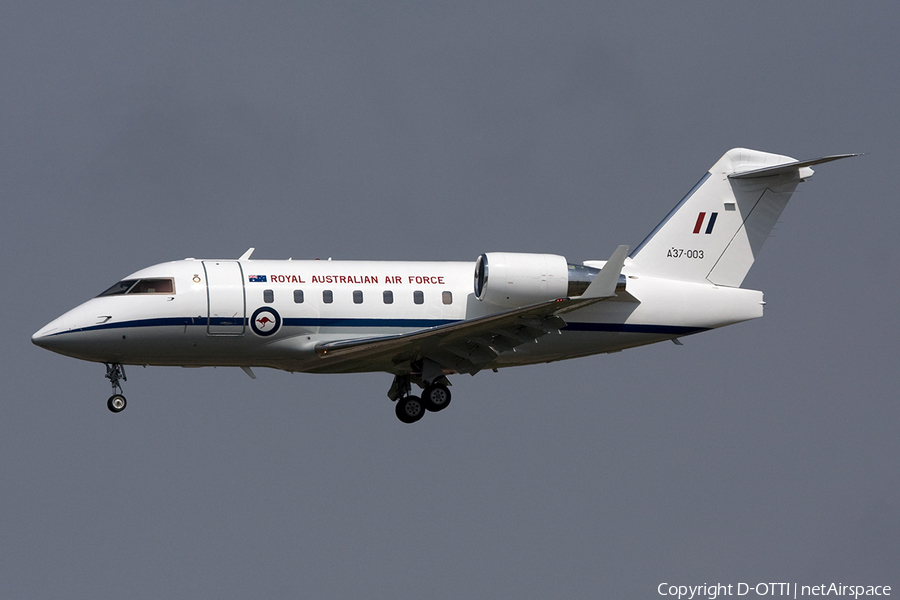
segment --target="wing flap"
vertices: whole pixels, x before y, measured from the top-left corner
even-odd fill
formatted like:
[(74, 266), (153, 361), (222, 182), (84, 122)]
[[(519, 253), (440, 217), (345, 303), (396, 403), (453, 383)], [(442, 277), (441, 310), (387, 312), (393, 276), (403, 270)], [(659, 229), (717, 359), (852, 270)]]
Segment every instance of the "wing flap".
[(426, 356), (445, 366), (461, 372), (473, 372), (496, 358), (500, 352), (507, 351), (564, 327), (566, 322), (559, 314), (594, 304), (606, 298), (565, 298), (535, 304), (481, 317), (401, 334), (373, 338), (342, 340), (317, 344), (315, 349), (318, 356), (332, 363), (357, 360), (376, 361), (389, 360), (397, 364)]

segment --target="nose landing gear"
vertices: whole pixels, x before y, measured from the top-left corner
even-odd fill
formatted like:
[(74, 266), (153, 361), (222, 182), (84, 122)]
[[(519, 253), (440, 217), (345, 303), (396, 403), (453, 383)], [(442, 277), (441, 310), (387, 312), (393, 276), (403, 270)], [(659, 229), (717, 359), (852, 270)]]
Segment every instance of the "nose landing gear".
[(125, 409), (127, 403), (123, 393), (122, 387), (119, 383), (120, 379), (123, 381), (127, 381), (123, 366), (119, 363), (104, 363), (107, 371), (105, 377), (110, 380), (112, 388), (113, 394), (107, 401), (107, 406), (110, 411), (114, 413), (118, 413)]

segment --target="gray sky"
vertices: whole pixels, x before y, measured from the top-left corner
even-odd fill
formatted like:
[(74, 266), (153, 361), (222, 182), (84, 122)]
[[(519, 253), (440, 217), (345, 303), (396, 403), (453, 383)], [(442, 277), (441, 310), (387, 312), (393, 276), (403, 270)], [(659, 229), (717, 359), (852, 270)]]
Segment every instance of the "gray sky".
[[(606, 8), (593, 2), (489, 3), (3, 3), (0, 8), (0, 184), (7, 325), (0, 356), (5, 381), (0, 426), (0, 594), (4, 598), (318, 597), (325, 598), (653, 598), (660, 582), (687, 584), (777, 581), (900, 586), (900, 468), (896, 226), (900, 213), (893, 184), (898, 154), (898, 3), (636, 3)], [(237, 369), (128, 368), (126, 412), (109, 414), (102, 366), (64, 358), (30, 345), (32, 332), (139, 267), (188, 257), (235, 258), (254, 245), (257, 258), (473, 259), (486, 250), (560, 253), (572, 261), (608, 257), (618, 244), (636, 245), (718, 158), (736, 145), (809, 159), (841, 152), (867, 152), (865, 157), (823, 165), (795, 196), (744, 285), (767, 293), (765, 318), (683, 340), (606, 356), (453, 378), (454, 406), (411, 427), (399, 424), (386, 397), (390, 375), (294, 375), (261, 369), (255, 382)]]

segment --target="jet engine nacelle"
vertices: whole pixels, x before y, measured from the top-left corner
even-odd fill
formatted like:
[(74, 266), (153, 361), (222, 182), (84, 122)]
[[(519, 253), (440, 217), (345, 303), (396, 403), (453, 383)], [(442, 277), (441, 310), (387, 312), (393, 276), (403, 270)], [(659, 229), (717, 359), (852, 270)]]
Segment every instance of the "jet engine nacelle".
[(568, 293), (568, 269), (567, 260), (562, 256), (546, 254), (504, 253), (484, 253), (476, 259), (475, 277), (475, 293), (479, 300), (498, 306), (515, 307), (566, 297)]

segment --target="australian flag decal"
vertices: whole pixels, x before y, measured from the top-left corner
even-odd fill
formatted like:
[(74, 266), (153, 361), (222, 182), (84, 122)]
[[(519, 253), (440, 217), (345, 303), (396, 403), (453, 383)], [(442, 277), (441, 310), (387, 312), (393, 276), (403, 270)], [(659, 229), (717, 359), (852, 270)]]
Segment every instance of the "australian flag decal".
[(267, 276), (265, 275), (249, 275), (249, 282), (252, 283), (266, 283), (267, 281)]

